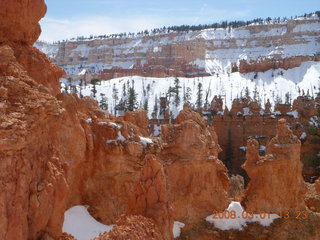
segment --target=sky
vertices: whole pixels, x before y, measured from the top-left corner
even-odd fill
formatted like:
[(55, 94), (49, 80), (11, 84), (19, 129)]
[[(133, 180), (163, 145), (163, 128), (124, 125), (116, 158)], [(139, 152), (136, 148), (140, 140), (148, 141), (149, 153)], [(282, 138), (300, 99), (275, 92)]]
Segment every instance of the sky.
[(73, 37), (116, 33), (127, 32), (137, 32), (142, 30), (168, 26), (187, 24), (194, 25), (212, 23), (228, 20), (251, 20), (259, 17), (263, 18), (270, 17), (289, 17), (314, 12), (320, 10), (320, 0), (224, 0), (173, 0), (45, 0), (48, 8), (46, 16), (40, 22), (42, 29), (41, 40), (50, 42), (60, 40), (69, 39)]

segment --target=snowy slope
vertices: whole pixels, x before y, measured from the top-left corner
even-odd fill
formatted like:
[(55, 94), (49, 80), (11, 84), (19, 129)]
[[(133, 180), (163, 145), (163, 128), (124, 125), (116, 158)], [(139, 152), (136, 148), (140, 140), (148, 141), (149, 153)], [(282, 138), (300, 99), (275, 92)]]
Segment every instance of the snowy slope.
[[(175, 107), (172, 99), (170, 108), (176, 116), (183, 106), (183, 89), (191, 88), (191, 103), (195, 103), (197, 99), (197, 89), (198, 83), (202, 83), (204, 91), (203, 94), (203, 102), (207, 91), (209, 91), (208, 99), (210, 104), (212, 98), (216, 95), (222, 95), (229, 110), (233, 99), (237, 97), (244, 96), (246, 87), (248, 88), (252, 97), (256, 86), (259, 93), (259, 97), (263, 105), (269, 98), (272, 105), (278, 95), (284, 103), (285, 99), (285, 94), (290, 93), (293, 100), (299, 95), (299, 89), (305, 91), (306, 94), (309, 89), (310, 94), (315, 96), (320, 86), (320, 62), (305, 62), (299, 67), (287, 70), (280, 69), (263, 72), (259, 72), (255, 79), (254, 73), (244, 74), (237, 73), (225, 74), (221, 74), (208, 77), (192, 78), (179, 78), (181, 88), (180, 93), (181, 102), (179, 106)], [(170, 86), (173, 87), (175, 78), (147, 78), (135, 76), (136, 77), (127, 77), (114, 79), (107, 81), (103, 81), (97, 88), (96, 100), (100, 101), (102, 92), (108, 100), (109, 110), (113, 112), (115, 104), (112, 97), (114, 85), (118, 91), (118, 96), (120, 100), (122, 96), (122, 90), (123, 84), (132, 83), (134, 80), (134, 87), (136, 92), (139, 105), (143, 107), (145, 101), (148, 100), (148, 111), (151, 116), (155, 101), (155, 97), (165, 96)], [(84, 96), (92, 96), (92, 86), (89, 85), (81, 91)], [(150, 91), (147, 91), (147, 85), (150, 85)], [(147, 96), (144, 96), (143, 90), (144, 88)]]

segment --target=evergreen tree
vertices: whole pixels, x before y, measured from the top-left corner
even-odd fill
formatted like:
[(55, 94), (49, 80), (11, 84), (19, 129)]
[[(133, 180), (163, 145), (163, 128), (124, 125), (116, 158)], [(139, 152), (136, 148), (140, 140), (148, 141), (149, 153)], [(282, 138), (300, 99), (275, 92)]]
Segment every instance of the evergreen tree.
[(96, 92), (97, 94), (96, 85), (101, 81), (98, 79), (93, 79), (91, 80), (92, 88), (91, 90), (93, 98), (96, 98)]
[(148, 98), (145, 98), (144, 105), (143, 104), (144, 111), (145, 109), (148, 113)]
[(185, 91), (185, 92), (183, 101), (185, 106), (185, 104), (189, 105), (191, 102), (192, 92), (190, 87), (187, 87)]
[(179, 78), (176, 77), (174, 81), (174, 88), (171, 90), (173, 91), (175, 95), (174, 100), (174, 104), (177, 108), (179, 106), (181, 101), (180, 94), (180, 87), (181, 89)]
[(82, 90), (83, 86), (83, 81), (84, 80), (80, 79), (80, 83), (79, 90), (80, 90), (79, 94), (80, 98), (83, 98)]
[(258, 102), (259, 100), (259, 92), (257, 86), (256, 84), (253, 92), (253, 100)]
[(156, 96), (155, 94), (154, 106), (152, 114), (152, 118), (155, 119), (157, 119), (159, 109), (158, 104), (157, 94)]
[(203, 105), (203, 88), (202, 83), (199, 82), (197, 88), (197, 96), (196, 105), (197, 109), (200, 109)]
[(70, 93), (71, 93), (72, 79), (70, 76), (68, 79), (68, 85), (67, 90), (68, 88), (67, 92)]
[(245, 97), (248, 98), (250, 97), (250, 92), (248, 86), (245, 88)]
[(132, 81), (132, 85), (130, 88), (129, 86), (128, 102), (128, 110), (131, 111), (135, 111), (133, 110), (137, 109), (137, 93), (135, 92), (134, 85), (134, 81)]
[(288, 91), (285, 95), (285, 104), (291, 104), (291, 96), (289, 92)]
[[(116, 85), (114, 82), (113, 88), (113, 92), (112, 97), (114, 101), (114, 105), (116, 108), (117, 104), (118, 99), (119, 101), (118, 92), (118, 88), (117, 90)], [(116, 115), (116, 109), (114, 109), (114, 115)]]
[(122, 94), (123, 97), (125, 97), (127, 93), (126, 90), (126, 85), (127, 84), (123, 83)]
[(101, 99), (99, 103), (100, 108), (103, 110), (108, 110), (108, 106), (107, 97), (106, 99), (105, 94), (101, 93), (100, 92)]
[(277, 104), (281, 104), (282, 102), (282, 98), (277, 94), (274, 101), (276, 105)]

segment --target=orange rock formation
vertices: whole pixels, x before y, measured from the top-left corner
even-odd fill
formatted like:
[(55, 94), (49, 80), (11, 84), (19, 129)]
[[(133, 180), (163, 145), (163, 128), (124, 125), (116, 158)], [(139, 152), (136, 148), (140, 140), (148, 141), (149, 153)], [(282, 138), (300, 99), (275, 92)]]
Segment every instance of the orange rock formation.
[(163, 162), (168, 175), (168, 179), (170, 184), (170, 192), (172, 196), (173, 212), (174, 220), (180, 221), (186, 223), (194, 223), (199, 222), (213, 210), (224, 209), (229, 204), (227, 195), (229, 180), (227, 174), (227, 170), (223, 163), (218, 159), (218, 154), (221, 150), (217, 142), (217, 137), (213, 128), (208, 126), (198, 113), (195, 112), (186, 106), (180, 113), (177, 118), (177, 124), (162, 125), (162, 136), (164, 143), (164, 149), (158, 156)]
[(248, 139), (246, 161), (243, 166), (243, 167), (247, 172), (251, 180), (246, 191), (246, 196), (243, 203), (247, 210), (251, 210), (255, 212), (265, 211), (271, 213), (285, 210), (302, 209), (305, 207), (303, 199), (306, 192), (306, 187), (301, 174), (302, 170), (302, 164), (300, 161), (300, 149), (301, 145), (298, 139), (287, 126), (285, 119), (280, 119), (278, 123), (277, 134), (269, 143), (267, 146), (266, 156), (259, 156), (258, 143), (255, 139)]
[(172, 211), (169, 196), (167, 177), (164, 170), (163, 166), (157, 160), (154, 155), (146, 155), (145, 162), (141, 174), (139, 182), (136, 189), (135, 195), (129, 203), (128, 215), (142, 215), (146, 217), (151, 218), (155, 221), (161, 232), (165, 240), (169, 240), (173, 239), (172, 227), (173, 227)]

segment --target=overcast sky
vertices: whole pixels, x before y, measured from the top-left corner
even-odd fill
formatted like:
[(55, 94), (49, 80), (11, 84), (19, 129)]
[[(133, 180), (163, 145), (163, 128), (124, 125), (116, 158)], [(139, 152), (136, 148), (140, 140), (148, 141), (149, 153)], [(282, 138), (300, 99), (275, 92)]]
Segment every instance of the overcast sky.
[(225, 20), (250, 20), (259, 17), (288, 17), (316, 11), (320, 9), (320, 0), (267, 0), (197, 0), (158, 0), (45, 0), (48, 6), (48, 10), (45, 18), (41, 21), (42, 31), (41, 40), (50, 41), (67, 39), (78, 36), (84, 35), (84, 36), (125, 32), (136, 32), (147, 29), (166, 26), (188, 24), (193, 25), (218, 22)]

